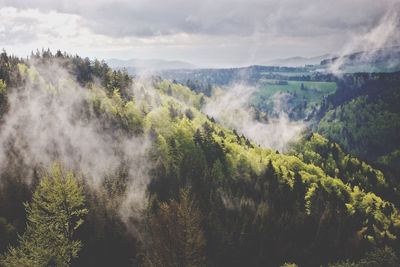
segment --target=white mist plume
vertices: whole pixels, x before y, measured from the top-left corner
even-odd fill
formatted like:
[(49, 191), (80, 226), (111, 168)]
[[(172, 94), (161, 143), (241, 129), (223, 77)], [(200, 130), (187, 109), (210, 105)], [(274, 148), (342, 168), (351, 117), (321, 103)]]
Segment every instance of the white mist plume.
[(274, 103), (274, 112), (278, 117), (271, 117), (267, 123), (265, 123), (255, 120), (254, 110), (249, 105), (251, 95), (255, 92), (256, 88), (240, 84), (236, 84), (229, 89), (221, 93), (216, 93), (203, 109), (204, 112), (218, 121), (227, 127), (235, 129), (240, 132), (253, 141), (261, 146), (276, 149), (280, 151), (284, 151), (288, 142), (292, 141), (305, 127), (305, 123), (301, 121), (291, 121), (286, 113), (282, 112), (282, 102), (286, 94), (276, 94), (273, 99)]
[(361, 60), (365, 61), (375, 56), (379, 49), (400, 45), (400, 20), (399, 11), (400, 5), (393, 5), (392, 9), (387, 12), (381, 19), (377, 25), (364, 34), (355, 36), (352, 40), (343, 47), (337, 59), (330, 65), (329, 71), (335, 74), (341, 74), (343, 65), (347, 63), (348, 59), (345, 56), (355, 52), (363, 51), (364, 52), (361, 56)]
[(10, 88), (8, 95), (9, 109), (0, 127), (0, 170), (4, 171), (10, 160), (10, 153), (17, 156), (31, 172), (36, 167), (42, 167), (49, 168), (54, 161), (58, 161), (67, 169), (72, 169), (82, 174), (87, 184), (94, 190), (98, 189), (104, 179), (118, 175), (119, 170), (123, 169), (127, 181), (127, 191), (125, 196), (120, 196), (122, 200), (121, 209), (122, 219), (127, 220), (131, 217), (138, 217), (139, 213), (146, 205), (146, 189), (150, 179), (148, 173), (150, 166), (148, 155), (150, 143), (145, 137), (128, 136), (127, 134), (115, 129), (103, 129), (100, 121), (96, 118), (87, 102), (89, 98), (89, 90), (78, 85), (65, 69), (56, 63), (46, 66), (31, 62), (34, 67), (27, 70), (28, 79), (22, 88)]

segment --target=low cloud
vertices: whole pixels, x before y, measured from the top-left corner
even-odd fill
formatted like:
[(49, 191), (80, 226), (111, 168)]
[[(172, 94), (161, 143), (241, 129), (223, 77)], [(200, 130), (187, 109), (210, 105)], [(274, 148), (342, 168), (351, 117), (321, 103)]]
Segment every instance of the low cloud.
[(141, 210), (145, 209), (147, 198), (146, 194), (147, 186), (150, 181), (148, 173), (152, 165), (149, 157), (150, 141), (144, 136), (131, 136), (116, 128), (104, 127), (104, 123), (97, 118), (89, 102), (89, 90), (78, 85), (65, 69), (56, 63), (45, 65), (31, 61), (31, 67), (26, 73), (26, 83), (20, 88), (8, 88), (8, 96), (9, 109), (3, 118), (0, 130), (0, 171), (6, 171), (13, 164), (26, 170), (28, 183), (35, 168), (48, 168), (57, 160), (67, 169), (71, 169), (81, 174), (85, 178), (85, 182), (95, 191), (101, 188), (102, 183), (107, 179), (125, 179), (127, 184), (127, 190), (124, 196), (117, 196), (122, 199), (121, 210), (121, 218), (127, 222), (131, 217), (139, 218)]
[(267, 148), (275, 149), (281, 151), (285, 151), (287, 144), (295, 139), (298, 135), (306, 126), (303, 121), (291, 121), (288, 116), (283, 110), (285, 95), (281, 93), (275, 94), (273, 99), (275, 116), (270, 116), (268, 122), (260, 122), (255, 119), (255, 110), (249, 105), (251, 95), (256, 91), (255, 87), (248, 86), (241, 84), (237, 84), (221, 92), (217, 92), (206, 105), (202, 111), (212, 117), (225, 126), (234, 129), (243, 134), (255, 143)]
[[(363, 51), (364, 53), (356, 61), (363, 62), (367, 62), (379, 56), (380, 49), (388, 48), (400, 45), (400, 15), (399, 11), (400, 5), (393, 5), (393, 9), (389, 10), (380, 20), (376, 25), (364, 34), (356, 34), (351, 41), (345, 44), (341, 51), (339, 56), (330, 67), (330, 71), (336, 74), (341, 74), (346, 64), (351, 63), (351, 60), (345, 56), (355, 52)], [(390, 64), (390, 60), (385, 64)]]

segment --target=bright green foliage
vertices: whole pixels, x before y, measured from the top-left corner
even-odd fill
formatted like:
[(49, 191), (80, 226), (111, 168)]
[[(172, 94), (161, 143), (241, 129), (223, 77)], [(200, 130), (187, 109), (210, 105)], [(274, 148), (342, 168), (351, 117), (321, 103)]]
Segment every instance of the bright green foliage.
[(298, 265), (294, 263), (284, 263), (284, 264), (280, 266), (282, 267), (298, 267)]
[(343, 152), (339, 145), (330, 141), (318, 134), (311, 134), (311, 135), (304, 137), (301, 141), (294, 145), (292, 153), (306, 163), (313, 164), (322, 168), (328, 175), (341, 179), (344, 183), (348, 183), (354, 186), (359, 186), (372, 191), (380, 193), (384, 190), (387, 190), (388, 185), (381, 171), (374, 169), (369, 165), (362, 161)]
[(78, 185), (76, 178), (72, 172), (64, 173), (60, 165), (55, 164), (52, 169), (51, 173), (42, 178), (33, 196), (32, 203), (26, 204), (27, 220), (27, 227), (25, 232), (19, 239), (19, 246), (10, 248), (1, 261), (1, 265), (8, 266), (69, 266), (71, 260), (77, 257), (82, 245), (80, 241), (74, 239), (74, 234), (77, 229), (83, 222), (83, 218), (87, 211), (85, 207), (82, 187)]
[[(143, 225), (129, 220), (127, 228), (118, 215), (120, 204), (128, 187), (122, 167), (119, 176), (105, 179), (96, 193), (85, 187), (85, 191), (91, 211), (79, 237), (86, 244), (76, 264), (80, 266), (125, 266), (131, 264), (133, 260), (155, 266), (225, 266), (280, 266), (283, 262), (292, 261), (302, 266), (319, 266), (350, 257), (355, 258), (369, 250), (399, 245), (400, 219), (398, 207), (390, 190), (388, 179), (382, 173), (358, 159), (345, 153), (338, 145), (316, 134), (300, 142), (289, 155), (260, 147), (235, 131), (221, 126), (198, 110), (206, 98), (177, 83), (154, 78), (151, 86), (134, 81), (134, 90), (127, 90), (124, 75), (113, 72), (104, 64), (73, 57), (73, 71), (79, 70), (78, 81), (66, 80), (54, 85), (40, 76), (39, 70), (20, 63), (20, 73), (25, 82), (56, 95), (63, 84), (71, 84), (85, 91), (85, 121), (95, 120), (100, 130), (114, 139), (143, 135), (152, 141), (150, 182), (147, 189), (150, 201), (147, 224), (139, 241), (125, 229)], [(9, 251), (4, 260), (19, 259), (21, 265), (32, 265), (34, 259), (65, 262), (75, 256), (80, 246), (78, 241), (63, 237), (63, 233), (54, 238), (57, 228), (45, 216), (33, 216), (41, 213), (36, 202), (44, 202), (51, 208), (60, 194), (50, 194), (57, 183), (45, 179), (28, 210), (27, 232), (20, 238), (20, 246)], [(300, 104), (313, 94), (324, 95), (334, 90), (334, 84), (315, 84), (326, 88), (311, 88), (311, 84), (304, 82), (303, 86), (297, 83), (292, 96), (296, 93)], [(11, 235), (14, 231), (9, 225), (14, 223), (0, 205), (1, 230)], [(65, 218), (62, 205), (51, 211)], [(52, 202), (47, 204), (44, 193), (52, 195)], [(182, 188), (191, 187), (190, 192), (182, 193)], [(86, 213), (82, 205), (78, 206), (81, 214)], [(42, 224), (53, 230), (44, 232)], [(96, 84), (96, 77), (100, 79), (101, 84)], [(80, 225), (77, 220), (73, 229)], [(92, 254), (99, 255), (93, 260)], [(381, 158), (388, 161), (393, 158)]]
[[(184, 116), (185, 105), (161, 94), (162, 105), (151, 110), (146, 117), (146, 127), (152, 129), (156, 137), (156, 149), (158, 157), (157, 177), (150, 187), (150, 192), (163, 201), (178, 197), (179, 188), (190, 184), (205, 214), (211, 214), (205, 225), (211, 230), (205, 234), (217, 253), (234, 254), (238, 257), (220, 262), (221, 258), (211, 252), (210, 258), (220, 265), (271, 264), (281, 264), (270, 260), (290, 255), (300, 263), (318, 264), (346, 253), (345, 243), (349, 246), (356, 240), (353, 250), (362, 245), (378, 245), (395, 240), (398, 230), (399, 215), (392, 204), (378, 197), (388, 186), (382, 173), (361, 161), (344, 153), (339, 146), (318, 135), (313, 135), (310, 139), (299, 144), (297, 152), (290, 155), (279, 154), (274, 151), (256, 146), (235, 132), (222, 127), (202, 114), (195, 112), (193, 118), (189, 119)], [(308, 249), (319, 251), (318, 255), (305, 261), (299, 258), (298, 252)], [(238, 245), (233, 247), (242, 252), (233, 252), (227, 244), (231, 242)], [(333, 247), (325, 240), (335, 240), (333, 244), (343, 244)], [(170, 105), (175, 109), (171, 113)], [(274, 238), (279, 238), (279, 245)], [(338, 231), (344, 234), (338, 236)], [(308, 241), (311, 235), (313, 241)]]
[(92, 86), (90, 92), (90, 99), (94, 109), (105, 121), (115, 126), (120, 127), (126, 132), (133, 132), (136, 134), (142, 133), (144, 125), (143, 116), (141, 111), (133, 98), (129, 101), (123, 100), (119, 91), (120, 90), (114, 90), (111, 95), (107, 94), (104, 90)]
[(164, 93), (175, 98), (180, 101), (196, 108), (200, 110), (202, 103), (203, 94), (194, 94), (189, 88), (184, 86), (180, 84), (174, 83), (171, 82), (166, 80), (162, 80), (155, 83), (155, 88), (160, 90)]
[(6, 83), (0, 76), (0, 119), (4, 113), (6, 109), (6, 98), (7, 88)]
[[(233, 253), (237, 255), (237, 260), (217, 262), (221, 265), (231, 264), (253, 264), (250, 259), (267, 264), (271, 262), (271, 258), (280, 254), (295, 256), (302, 249), (318, 247), (319, 255), (314, 258), (314, 263), (326, 261), (328, 257), (332, 257), (334, 251), (339, 254), (346, 252), (345, 247), (341, 246), (330, 247), (325, 240), (334, 240), (338, 244), (351, 244), (355, 238), (359, 244), (381, 244), (393, 239), (398, 230), (399, 215), (393, 205), (368, 191), (386, 187), (386, 182), (381, 172), (358, 160), (345, 154), (336, 144), (330, 142), (318, 135), (314, 135), (310, 140), (299, 145), (299, 152), (292, 155), (279, 154), (274, 151), (256, 146), (235, 132), (224, 128), (196, 112), (192, 121), (182, 116), (172, 117), (167, 107), (173, 103), (178, 115), (184, 107), (170, 100), (165, 105), (150, 111), (146, 118), (147, 124), (156, 134), (156, 148), (160, 165), (157, 172), (160, 176), (152, 184), (149, 191), (162, 200), (178, 197), (179, 188), (191, 184), (194, 194), (199, 197), (200, 205), (210, 217), (207, 224), (213, 234), (208, 240), (212, 240), (216, 253)], [(239, 240), (237, 247), (241, 252), (234, 253), (225, 245)], [(315, 241), (306, 241), (312, 235)], [(337, 230), (347, 234), (337, 235)], [(296, 244), (290, 249), (286, 244)], [(219, 257), (211, 255), (214, 261)], [(278, 245), (274, 236), (280, 240)]]
[(0, 79), (0, 95), (4, 94), (6, 90), (6, 84), (4, 80)]

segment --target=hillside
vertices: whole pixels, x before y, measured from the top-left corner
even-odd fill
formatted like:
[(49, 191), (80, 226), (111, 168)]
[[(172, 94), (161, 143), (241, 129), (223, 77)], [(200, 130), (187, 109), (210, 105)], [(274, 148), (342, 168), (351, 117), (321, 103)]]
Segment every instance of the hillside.
[[(307, 134), (285, 154), (258, 145), (234, 129), (228, 129), (200, 111), (211, 99), (182, 85), (155, 77), (149, 80), (134, 79), (122, 71), (113, 71), (106, 64), (58, 52), (43, 51), (27, 61), (1, 54), (0, 68), (1, 90), (1, 116), (0, 137), (2, 148), (0, 211), (0, 244), (2, 265), (58, 262), (66, 261), (75, 266), (129, 266), (133, 263), (145, 266), (279, 266), (286, 262), (294, 262), (302, 266), (326, 266), (330, 263), (347, 259), (354, 261), (365, 259), (393, 259), (394, 265), (399, 251), (400, 217), (397, 202), (399, 192), (392, 188), (382, 172), (346, 153), (336, 144), (317, 134)], [(77, 224), (66, 236), (57, 223), (67, 217)], [(63, 210), (74, 203), (77, 212), (71, 217)], [(70, 202), (61, 201), (63, 196), (71, 196)], [(53, 233), (64, 239), (50, 239)], [(66, 169), (75, 173), (66, 175)]]
[(349, 74), (338, 81), (338, 89), (335, 93), (328, 96), (325, 100), (319, 111), (322, 117), (317, 127), (317, 131), (337, 142), (348, 152), (364, 159), (387, 171), (397, 183), (400, 172), (398, 168), (398, 150), (400, 146), (400, 141), (398, 133), (400, 129), (399, 89), (400, 79), (400, 72), (395, 73), (379, 74), (380, 73), (370, 74), (365, 73), (353, 74)]
[(345, 73), (368, 72), (395, 72), (400, 70), (400, 46), (391, 46), (389, 47), (384, 47), (377, 49), (371, 49), (366, 51), (362, 51), (322, 60), (320, 64), (322, 67), (330, 69), (337, 69), (337, 70)]
[[(372, 73), (366, 72), (342, 74), (338, 76), (331, 74), (324, 74), (302, 68), (295, 68), (261, 67), (254, 68), (245, 68), (241, 73), (239, 69), (225, 70), (211, 70), (207, 73), (203, 70), (187, 72), (187, 81), (183, 83), (196, 92), (201, 92), (211, 96), (221, 88), (229, 93), (236, 84), (245, 84), (252, 92), (246, 103), (256, 110), (255, 118), (261, 115), (263, 121), (273, 120), (282, 113), (294, 121), (307, 124), (311, 129), (340, 144), (346, 152), (361, 158), (376, 167), (384, 171), (394, 184), (398, 184), (399, 171), (399, 153), (400, 145), (397, 132), (399, 131), (398, 118), (400, 113), (398, 107), (398, 89), (400, 82), (400, 72), (380, 72)], [(211, 77), (223, 77), (223, 73), (229, 73), (230, 78), (219, 86)], [(202, 74), (206, 75), (212, 82), (205, 84)], [(381, 57), (380, 61), (388, 60), (388, 57)], [(241, 106), (246, 109), (246, 104)], [(390, 59), (395, 60), (395, 56)]]
[(254, 87), (255, 91), (249, 102), (253, 107), (274, 117), (275, 100), (278, 95), (285, 95), (285, 100), (281, 108), (292, 120), (311, 120), (315, 111), (320, 105), (324, 97), (332, 93), (336, 90), (335, 77), (331, 74), (325, 74), (315, 71), (314, 67), (284, 67), (262, 66), (250, 66), (242, 68), (219, 69), (170, 70), (158, 73), (162, 77), (189, 87), (192, 91), (205, 94), (207, 96), (211, 96), (216, 89), (222, 89), (228, 91), (237, 84), (242, 84), (250, 87)]

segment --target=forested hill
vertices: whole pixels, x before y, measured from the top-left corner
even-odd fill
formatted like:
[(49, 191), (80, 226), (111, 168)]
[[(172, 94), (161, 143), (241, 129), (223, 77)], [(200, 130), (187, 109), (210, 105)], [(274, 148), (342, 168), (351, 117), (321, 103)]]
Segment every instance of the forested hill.
[(395, 183), (399, 184), (400, 171), (399, 167), (400, 159), (400, 138), (399, 134), (400, 128), (400, 93), (399, 89), (400, 81), (400, 72), (392, 73), (366, 73), (346, 74), (337, 81), (338, 87), (337, 91), (326, 98), (321, 106), (317, 116), (320, 121), (317, 127), (317, 131), (322, 134), (337, 142), (348, 152), (372, 163), (386, 172)]
[(371, 49), (366, 51), (362, 51), (331, 58), (332, 59), (325, 59), (320, 62), (321, 67), (327, 68), (331, 67), (336, 64), (340, 65), (339, 68), (342, 72), (352, 73), (367, 72), (371, 73), (374, 72), (394, 72), (399, 71), (400, 65), (400, 46), (395, 46), (383, 47), (379, 49)]
[(195, 93), (183, 85), (158, 78), (143, 80), (132, 77), (121, 71), (113, 71), (104, 63), (56, 52), (43, 51), (26, 60), (10, 57), (4, 51), (0, 56), (0, 97), (1, 103), (0, 148), (0, 238), (0, 266), (266, 266), (383, 266), (398, 266), (400, 223), (398, 192), (388, 182), (383, 173), (360, 160), (343, 152), (340, 146), (317, 134), (307, 134), (286, 153), (260, 147), (234, 129), (227, 129), (200, 111), (209, 99), (201, 93)]

